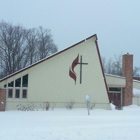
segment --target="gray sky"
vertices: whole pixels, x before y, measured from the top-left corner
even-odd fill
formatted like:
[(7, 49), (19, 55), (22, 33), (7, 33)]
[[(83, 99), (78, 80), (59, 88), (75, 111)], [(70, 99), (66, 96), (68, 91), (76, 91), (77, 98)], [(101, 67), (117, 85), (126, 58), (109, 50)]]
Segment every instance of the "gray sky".
[(134, 65), (140, 67), (140, 47), (139, 43), (140, 39), (140, 0), (115, 0), (117, 1), (111, 0), (0, 0), (0, 20), (4, 19), (3, 20), (7, 22), (10, 22), (16, 25), (20, 24), (27, 28), (31, 28), (35, 27), (36, 28), (40, 26), (51, 29), (51, 32), (53, 36), (54, 41), (60, 50), (64, 49), (96, 33), (98, 37), (98, 42), (101, 56), (107, 57), (106, 59), (110, 58), (114, 58), (114, 54), (118, 55), (127, 53), (127, 52), (134, 55)]

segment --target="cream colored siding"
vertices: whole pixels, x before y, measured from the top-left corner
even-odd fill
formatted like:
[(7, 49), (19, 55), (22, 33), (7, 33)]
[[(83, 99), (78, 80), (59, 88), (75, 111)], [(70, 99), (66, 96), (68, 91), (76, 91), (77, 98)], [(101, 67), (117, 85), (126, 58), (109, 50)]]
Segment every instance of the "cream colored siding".
[(30, 103), (26, 100), (13, 100), (15, 99), (11, 100), (13, 99), (9, 100), (9, 98), (6, 103), (6, 110), (17, 110), (17, 105), (23, 105), (21, 106), (25, 105), (27, 108), (27, 105)]
[(125, 78), (123, 77), (117, 76), (106, 74), (105, 75), (107, 83), (108, 86), (113, 87), (125, 87), (126, 82), (125, 84)]
[(140, 97), (133, 97), (132, 100), (133, 104), (140, 106)]
[(0, 83), (0, 88), (4, 88), (4, 84), (5, 85), (7, 81), (6, 80)]
[[(79, 44), (63, 52), (58, 54), (51, 58), (39, 64), (32, 67), (27, 70), (16, 75), (12, 77), (7, 80), (7, 83), (28, 73), (28, 97), (27, 101), (30, 102), (34, 102), (39, 105), (39, 103), (45, 102), (49, 102), (53, 103), (54, 102), (56, 103), (56, 107), (65, 107), (63, 103), (73, 100), (75, 103), (74, 107), (86, 107), (85, 98), (86, 94), (90, 95), (91, 99), (91, 103), (96, 103), (96, 107), (108, 109), (110, 109), (110, 106), (108, 97), (101, 68), (98, 53), (96, 47), (95, 41), (95, 37), (92, 37), (86, 41)], [(69, 69), (72, 63), (79, 53), (79, 61), (82, 54), (82, 59), (83, 63), (88, 63), (88, 65), (83, 65), (82, 68), (82, 84), (80, 84), (80, 65), (77, 65), (74, 70), (77, 75), (77, 78), (76, 85), (74, 80), (69, 76)], [(7, 107), (8, 110), (10, 107), (11, 101), (8, 102)], [(18, 102), (13, 104), (14, 108), (16, 108), (15, 107)]]
[(134, 80), (133, 81), (133, 88), (140, 89), (140, 81)]
[[(86, 94), (90, 95), (91, 97), (91, 102), (104, 103), (109, 103), (107, 94), (103, 77), (99, 61), (98, 55), (95, 44), (93, 38), (91, 38), (91, 39), (78, 45), (73, 48), (66, 51), (30, 69), (29, 80), (29, 86), (28, 90), (29, 94), (28, 99), (32, 101), (39, 101), (60, 102), (66, 102), (70, 100), (74, 100), (75, 102), (84, 103), (85, 103), (85, 98)], [(85, 62), (89, 64), (87, 65), (83, 65), (82, 68), (82, 84), (78, 83), (80, 82), (79, 80), (80, 66), (77, 65), (75, 68), (75, 71), (77, 75), (77, 79), (76, 86), (73, 79), (69, 77), (69, 68), (74, 60), (77, 56), (78, 54), (83, 56), (83, 62)]]

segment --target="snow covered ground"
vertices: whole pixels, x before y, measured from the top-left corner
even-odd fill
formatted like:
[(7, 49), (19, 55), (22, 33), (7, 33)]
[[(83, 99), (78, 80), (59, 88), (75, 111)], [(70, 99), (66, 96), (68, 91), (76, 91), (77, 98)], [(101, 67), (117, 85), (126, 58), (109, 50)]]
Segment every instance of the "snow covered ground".
[(86, 109), (75, 109), (71, 110), (63, 109), (57, 109), (46, 111), (10, 111), (0, 112), (0, 140), (140, 140), (140, 107), (134, 105), (130, 105), (132, 106), (125, 107), (121, 110), (112, 110), (94, 109), (90, 111), (90, 117)]

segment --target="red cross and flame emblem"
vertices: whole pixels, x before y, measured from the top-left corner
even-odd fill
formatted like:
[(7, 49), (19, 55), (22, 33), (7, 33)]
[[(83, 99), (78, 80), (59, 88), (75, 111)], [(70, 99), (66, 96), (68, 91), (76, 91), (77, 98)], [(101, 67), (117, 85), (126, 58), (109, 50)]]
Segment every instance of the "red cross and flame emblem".
[(76, 74), (74, 70), (75, 66), (78, 64), (79, 60), (79, 53), (78, 55), (74, 61), (72, 63), (71, 67), (69, 69), (69, 76), (73, 79), (74, 79), (76, 85)]

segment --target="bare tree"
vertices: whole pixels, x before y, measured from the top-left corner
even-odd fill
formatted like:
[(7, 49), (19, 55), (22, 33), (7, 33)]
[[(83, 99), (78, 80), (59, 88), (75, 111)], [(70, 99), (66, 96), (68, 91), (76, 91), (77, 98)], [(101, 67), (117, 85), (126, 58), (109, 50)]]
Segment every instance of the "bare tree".
[(30, 65), (35, 62), (37, 61), (37, 48), (38, 44), (37, 31), (34, 27), (33, 29), (31, 29), (27, 30), (26, 39), (26, 49), (27, 47), (26, 54), (27, 52), (26, 56), (26, 60), (28, 63)]
[(111, 74), (112, 74), (112, 62), (113, 64), (112, 59), (109, 59), (109, 60), (106, 65), (106, 73)]
[(122, 74), (122, 55), (117, 55), (119, 56), (114, 55), (115, 60), (113, 61), (112, 66), (112, 74), (115, 75), (121, 76)]
[(39, 27), (38, 32), (37, 36), (38, 34), (38, 55), (39, 59), (38, 57), (39, 60), (44, 58), (50, 55), (51, 54), (52, 54), (58, 51), (57, 47), (56, 46), (53, 41), (52, 36), (50, 32), (50, 30), (46, 29), (42, 28), (44, 27)]
[(140, 77), (140, 67), (134, 67), (133, 72), (133, 76), (136, 77)]
[(25, 32), (25, 30), (21, 27), (23, 26), (17, 25), (19, 26), (14, 26), (5, 22), (1, 22), (0, 25), (0, 49), (1, 57), (0, 55), (2, 62), (3, 60), (2, 66), (3, 70), (4, 70), (6, 75), (10, 74), (22, 68), (23, 68), (22, 64), (20, 63), (23, 56), (24, 56), (26, 48), (24, 46), (25, 36), (24, 38)]
[(110, 58), (106, 65), (106, 73), (116, 75), (121, 75), (122, 73), (122, 59), (121, 55), (118, 56), (114, 55), (115, 60), (114, 58), (114, 60)]
[[(122, 76), (122, 55), (117, 55), (119, 56), (114, 55), (114, 59), (110, 58), (106, 64), (106, 62), (104, 57), (102, 57), (102, 62), (104, 70), (104, 72), (110, 74), (115, 75)], [(140, 77), (140, 67), (134, 67), (133, 70), (133, 77)]]
[(106, 61), (105, 57), (101, 57), (102, 64), (104, 72), (106, 73)]
[(39, 27), (37, 30), (36, 28), (30, 29), (23, 28), (21, 25), (18, 25), (14, 26), (13, 24), (2, 21), (1, 23), (0, 21), (0, 78), (1, 78), (8, 75), (13, 73), (29, 65), (54, 53), (57, 52), (58, 49), (56, 45), (55, 45), (51, 35), (50, 30)]

